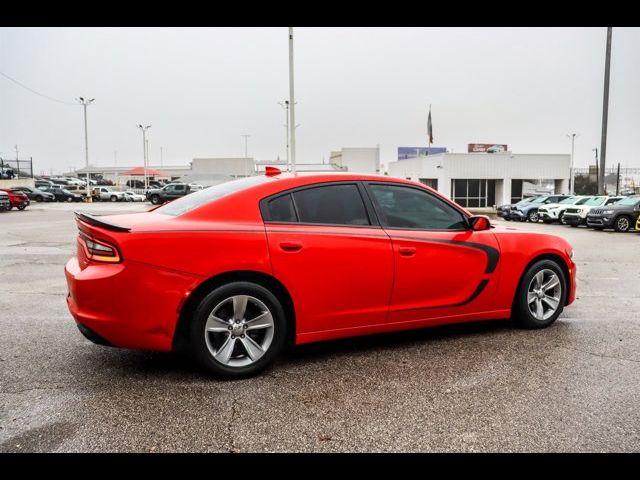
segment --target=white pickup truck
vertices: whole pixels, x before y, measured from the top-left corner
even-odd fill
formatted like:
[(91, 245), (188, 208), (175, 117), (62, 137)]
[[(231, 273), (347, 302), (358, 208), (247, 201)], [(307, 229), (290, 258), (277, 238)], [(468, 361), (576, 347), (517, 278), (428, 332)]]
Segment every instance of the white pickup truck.
[(94, 201), (109, 201), (113, 202), (122, 201), (127, 201), (125, 192), (116, 191), (112, 190), (108, 187), (100, 186), (102, 187), (95, 187), (92, 191), (92, 196)]

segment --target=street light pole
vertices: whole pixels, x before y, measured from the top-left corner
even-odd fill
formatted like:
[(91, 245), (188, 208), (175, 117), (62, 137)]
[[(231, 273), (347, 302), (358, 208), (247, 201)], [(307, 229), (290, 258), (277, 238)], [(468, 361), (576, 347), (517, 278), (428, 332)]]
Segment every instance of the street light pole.
[(147, 164), (147, 148), (146, 131), (153, 125), (142, 126), (144, 125), (140, 124), (136, 126), (142, 131), (143, 137), (143, 164), (144, 176), (145, 194), (148, 189)]
[(576, 132), (575, 133), (565, 135), (571, 139), (571, 150), (570, 171), (569, 194), (573, 196), (575, 187), (574, 184), (574, 147), (575, 137), (577, 136)]
[(605, 63), (604, 89), (603, 100), (602, 127), (600, 157), (600, 172), (598, 184), (598, 194), (601, 195), (605, 194), (605, 177), (606, 155), (607, 126), (608, 120), (609, 88), (611, 49), (612, 27), (608, 27), (607, 32), (606, 54)]
[(289, 138), (290, 134), (289, 129), (289, 101), (285, 100), (284, 102), (278, 102), (285, 110), (286, 121), (285, 125), (286, 131), (286, 158), (287, 170), (290, 170), (291, 167), (290, 162), (290, 151)]
[(295, 141), (295, 129), (296, 125), (295, 120), (295, 110), (294, 87), (294, 60), (293, 27), (289, 27), (289, 90), (290, 96), (289, 100), (290, 124), (291, 152), (290, 159), (291, 157), (292, 172), (296, 174)]
[(90, 203), (92, 202), (92, 198), (90, 194), (90, 175), (88, 169), (89, 165), (88, 142), (87, 114), (87, 106), (92, 103), (95, 99), (94, 98), (86, 99), (82, 97), (78, 97), (77, 101), (78, 100), (81, 105), (83, 105), (84, 117), (85, 151), (85, 168), (87, 169), (87, 173), (86, 192), (87, 196), (86, 200)]
[(244, 159), (244, 176), (247, 177), (247, 170), (246, 165), (248, 157), (248, 137), (252, 136), (248, 134), (247, 134), (243, 134), (242, 137), (244, 137), (245, 144)]

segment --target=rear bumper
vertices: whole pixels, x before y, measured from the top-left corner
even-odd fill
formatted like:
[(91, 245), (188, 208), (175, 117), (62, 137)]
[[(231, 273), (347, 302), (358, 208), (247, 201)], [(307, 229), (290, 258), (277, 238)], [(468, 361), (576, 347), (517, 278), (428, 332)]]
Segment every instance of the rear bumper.
[(82, 271), (75, 256), (66, 263), (65, 272), (68, 288), (67, 304), (70, 312), (87, 338), (93, 341), (95, 337), (100, 338), (102, 344), (109, 344), (117, 347), (169, 351), (172, 347), (172, 342), (180, 309), (186, 297), (203, 279), (197, 276), (163, 269), (135, 262), (112, 264), (89, 265)]

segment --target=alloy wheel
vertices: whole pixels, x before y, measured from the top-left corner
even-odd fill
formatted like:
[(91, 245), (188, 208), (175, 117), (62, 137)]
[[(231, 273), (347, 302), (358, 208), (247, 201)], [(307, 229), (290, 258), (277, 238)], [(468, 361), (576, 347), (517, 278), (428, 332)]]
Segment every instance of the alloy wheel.
[(618, 228), (618, 231), (623, 232), (624, 232), (628, 231), (630, 227), (630, 223), (628, 219), (626, 217), (622, 217), (618, 219), (616, 223)]
[(274, 335), (274, 319), (268, 307), (261, 301), (253, 296), (245, 295), (235, 295), (225, 299), (213, 308), (205, 324), (204, 334), (207, 348), (215, 360), (226, 366), (233, 367), (242, 367), (250, 365), (257, 361), (266, 353), (270, 346)]
[(562, 292), (562, 286), (559, 277), (553, 270), (547, 269), (543, 269), (536, 273), (532, 279), (527, 290), (527, 304), (530, 312), (533, 317), (538, 320), (543, 321), (548, 319), (559, 309)]

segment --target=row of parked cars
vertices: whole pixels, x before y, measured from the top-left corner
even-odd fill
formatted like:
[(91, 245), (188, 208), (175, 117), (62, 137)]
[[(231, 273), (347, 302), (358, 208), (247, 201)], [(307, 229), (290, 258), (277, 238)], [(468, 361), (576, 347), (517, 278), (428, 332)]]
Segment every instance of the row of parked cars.
[(640, 195), (618, 196), (596, 195), (592, 196), (582, 195), (540, 195), (524, 199), (514, 205), (505, 205), (498, 207), (497, 212), (498, 216), (508, 221), (527, 221), (535, 223), (542, 221), (546, 223), (559, 223), (576, 227), (583, 225), (597, 230), (612, 229), (619, 232), (625, 232), (635, 229), (640, 232)]

